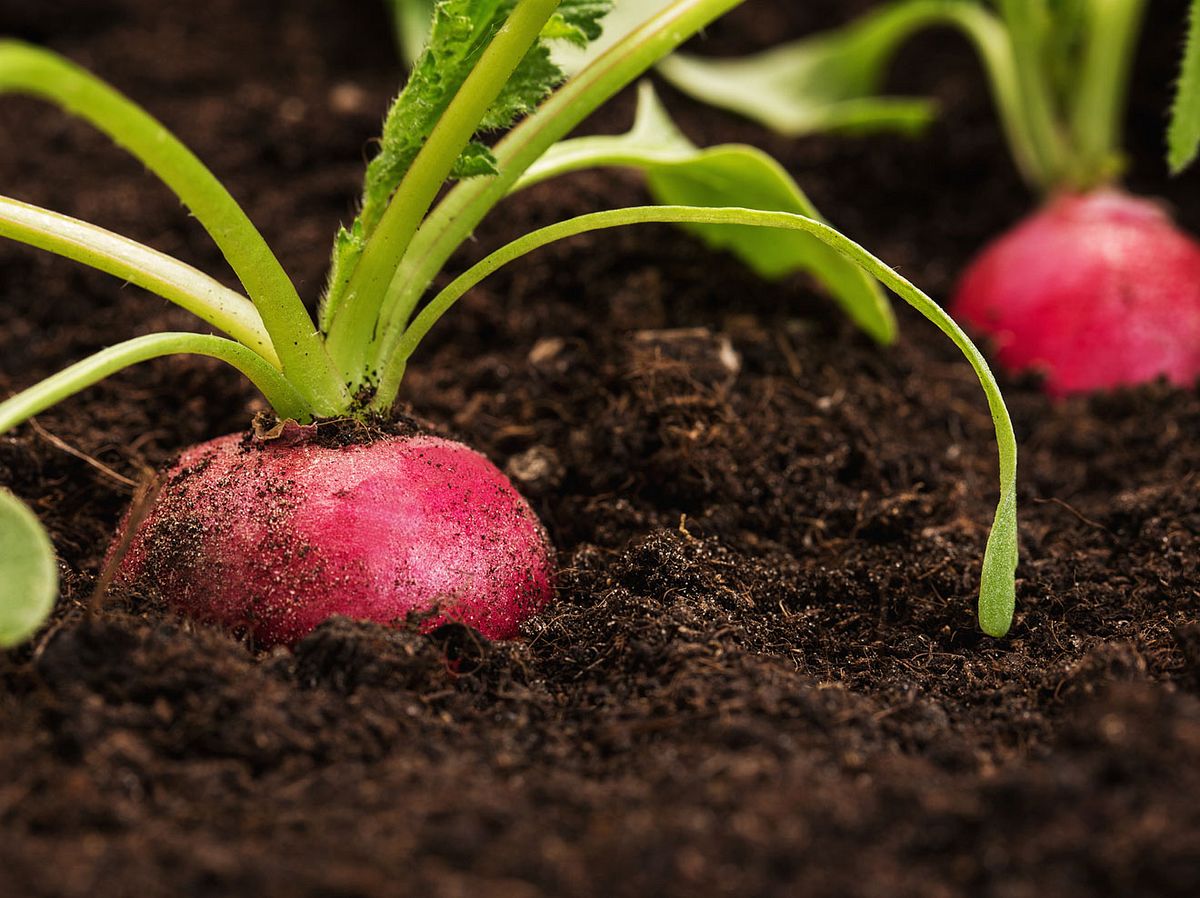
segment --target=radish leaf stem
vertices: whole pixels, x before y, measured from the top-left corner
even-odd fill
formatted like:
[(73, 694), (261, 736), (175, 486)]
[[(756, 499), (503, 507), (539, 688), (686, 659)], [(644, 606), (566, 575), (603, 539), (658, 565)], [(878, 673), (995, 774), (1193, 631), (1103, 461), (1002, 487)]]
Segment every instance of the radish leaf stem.
[(259, 355), (241, 344), (221, 337), (185, 332), (164, 332), (137, 337), (102, 350), (64, 369), (0, 403), (0, 434), (27, 419), (127, 367), (159, 357), (178, 354), (206, 355), (234, 366), (260, 390), (280, 417), (308, 421), (312, 416), (305, 401), (291, 383)]
[(989, 406), (997, 440), (999, 459), (1000, 497), (985, 551), (978, 600), (978, 614), (982, 629), (991, 636), (1005, 636), (1011, 625), (1015, 602), (1015, 574), (1018, 558), (1016, 484), (1017, 449), (1013, 427), (1002, 396), (985, 358), (957, 324), (927, 295), (863, 248), (823, 222), (790, 213), (731, 208), (700, 208), (681, 206), (652, 206), (621, 209), (584, 215), (537, 230), (502, 247), (452, 281), (419, 313), (400, 341), (394, 357), (392, 377), (383, 381), (389, 388), (429, 330), (462, 295), (492, 273), (513, 260), (553, 242), (595, 230), (642, 223), (736, 224), (746, 226), (802, 231), (816, 237), (863, 268), (938, 327), (957, 346), (976, 372)]
[(170, 256), (94, 225), (0, 195), (0, 236), (19, 241), (93, 267), (168, 299), (222, 330), (260, 355), (276, 368), (280, 367), (279, 359), (257, 310), (249, 300), (200, 271)]
[(42, 98), (89, 122), (139, 159), (177, 195), (214, 239), (257, 307), (287, 376), (315, 410), (322, 413), (338, 413), (346, 407), (345, 390), (293, 285), (264, 239), (228, 191), (190, 150), (144, 110), (88, 72), (52, 52), (8, 39), (0, 42), (0, 92), (17, 92)]

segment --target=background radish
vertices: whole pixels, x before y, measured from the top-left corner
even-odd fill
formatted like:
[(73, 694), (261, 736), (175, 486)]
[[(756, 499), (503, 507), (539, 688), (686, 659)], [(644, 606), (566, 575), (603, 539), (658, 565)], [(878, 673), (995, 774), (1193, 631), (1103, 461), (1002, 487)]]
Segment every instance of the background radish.
[(1174, 227), (1165, 209), (1112, 188), (1083, 194), (1060, 194), (993, 244), (967, 269), (951, 308), (958, 319), (991, 336), (998, 361), (1010, 370), (1042, 370), (1046, 390), (1055, 396), (1145, 382), (1160, 376), (1185, 387), (1200, 378), (1200, 245)]
[(993, 340), (999, 361), (1009, 370), (1042, 372), (1046, 391), (1056, 396), (1138, 384), (1164, 377), (1181, 386), (1191, 386), (1200, 375), (1200, 244), (1174, 226), (1165, 208), (1123, 193), (1114, 183), (1123, 166), (1119, 135), (1130, 65), (1146, 0), (1087, 0), (1077, 9), (1036, 0), (1009, 0), (1001, 5), (1015, 67), (1018, 103), (999, 105), (1010, 135), (1024, 134), (1025, 172), (1047, 198), (1035, 213), (984, 250), (967, 269), (949, 306), (955, 317)]
[[(661, 71), (681, 89), (709, 102), (738, 111), (786, 134), (835, 129), (916, 131), (935, 113), (929, 100), (878, 95), (891, 57), (911, 35), (930, 26), (948, 26), (961, 30), (980, 54), (1015, 162), (1044, 202), (1031, 216), (982, 252), (963, 276), (949, 307), (954, 316), (993, 341), (999, 361), (1010, 371), (1042, 371), (1047, 391), (1056, 395), (1136, 384), (1163, 376), (1180, 385), (1191, 385), (1200, 373), (1200, 345), (1197, 341), (1200, 293), (1195, 287), (1200, 245), (1173, 226), (1165, 210), (1121, 193), (1116, 183), (1124, 164), (1119, 137), (1131, 61), (1147, 0), (995, 0), (904, 0), (882, 5), (846, 27), (736, 60), (709, 60), (677, 55), (663, 63)], [(1172, 130), (1172, 165), (1177, 169), (1189, 160), (1200, 137), (1200, 56), (1194, 0), (1191, 38)]]
[[(937, 304), (879, 260), (823, 222), (785, 171), (762, 153), (738, 145), (700, 150), (670, 130), (664, 111), (652, 108), (619, 143), (621, 163), (644, 170), (658, 204), (586, 214), (523, 235), (474, 264), (429, 298), (425, 296), (452, 255), (470, 241), (474, 228), (544, 155), (555, 163), (538, 180), (581, 167), (613, 165), (612, 143), (570, 142), (571, 161), (549, 151), (595, 108), (740, 0), (674, 0), (551, 93), (562, 77), (544, 42), (551, 37), (583, 46), (598, 36), (608, 4), (599, 0), (443, 0), (435, 6), (429, 42), (385, 120), (378, 153), (368, 166), (360, 214), (337, 234), (326, 292), (315, 324), (268, 245), (221, 183), (156, 120), (110, 87), (53, 53), (15, 42), (0, 42), (0, 89), (40, 96), (82, 116), (124, 146), (173, 190), (214, 238), (247, 291), (243, 296), (178, 260), (84, 222), (0, 196), (0, 234), (94, 266), (176, 302), (233, 339), (194, 333), (150, 334), (112, 346), (0, 403), (0, 433), (127, 365), (167, 354), (194, 353), (216, 357), (238, 368), (262, 391), (281, 423), (275, 441), (231, 435), (185, 452), (153, 506), (135, 509), (111, 556), (118, 582), (157, 590), (192, 616), (254, 633), (263, 643), (292, 642), (332, 613), (387, 623), (435, 607), (496, 637), (514, 636), (522, 619), (549, 598), (552, 562), (533, 514), (498, 471), (466, 447), (423, 435), (377, 438), (368, 425), (389, 415), (411, 358), (426, 334), (461, 296), (500, 266), (553, 241), (617, 226), (656, 222), (684, 225), (713, 246), (726, 247), (767, 277), (809, 271), (880, 342), (891, 340), (895, 328), (880, 283), (897, 293), (951, 338), (977, 372), (995, 422), (1000, 458), (1000, 500), (984, 555), (979, 593), (980, 625), (993, 636), (1007, 633), (1013, 613), (1017, 561), (1014, 435), (1000, 392), (979, 351)], [(6, 645), (28, 637), (44, 616), (44, 594), (33, 612), (13, 615), (0, 637)], [(334, 418), (354, 421), (353, 438), (333, 446), (319, 436)], [(507, 127), (520, 115), (526, 118), (492, 149), (479, 142), (477, 132)], [(0, 548), (13, 528), (28, 527), (29, 514), (0, 516)], [(31, 601), (0, 583), (0, 605)], [(46, 566), (42, 559), (12, 561), (21, 569)], [(448, 179), (463, 179), (436, 202)]]

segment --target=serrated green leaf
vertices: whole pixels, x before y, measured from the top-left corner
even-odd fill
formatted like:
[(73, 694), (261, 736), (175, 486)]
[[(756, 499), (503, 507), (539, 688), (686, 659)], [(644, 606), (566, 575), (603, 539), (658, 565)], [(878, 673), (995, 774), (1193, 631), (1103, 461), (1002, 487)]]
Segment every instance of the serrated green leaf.
[(27, 640), (43, 625), (53, 608), (58, 590), (58, 574), (53, 547), (47, 534), (31, 510), (6, 489), (0, 488), (0, 649), (13, 647)]
[(453, 177), (457, 179), (495, 174), (498, 171), (495, 158), (490, 148), (474, 140), (464, 150), (457, 161), (452, 173)]
[[(634, 127), (626, 135), (577, 138), (554, 145), (527, 173), (516, 190), (568, 171), (605, 166), (633, 167), (645, 173), (651, 194), (658, 203), (713, 208), (737, 207), (793, 213), (820, 220), (820, 215), (790, 175), (772, 158), (756, 148), (744, 145), (726, 145), (700, 150), (679, 131), (647, 81), (639, 88), (639, 105)], [(692, 224), (685, 226), (711, 246), (730, 251), (762, 277), (775, 279), (803, 270), (824, 287), (853, 321), (881, 343), (894, 340), (896, 326), (892, 310), (877, 282), (855, 264), (811, 234), (723, 224)]]
[(927, 21), (931, 7), (927, 4), (891, 4), (840, 29), (777, 46), (761, 53), (736, 59), (711, 59), (678, 53), (660, 63), (659, 72), (678, 89), (709, 104), (734, 111), (790, 137), (835, 129), (860, 133), (889, 130), (912, 134), (920, 132), (934, 118), (934, 104), (925, 98), (879, 96), (888, 63), (900, 44)]
[(599, 38), (602, 32), (602, 22), (612, 9), (613, 0), (565, 0), (560, 9), (545, 27), (542, 36), (545, 41), (564, 40), (578, 47), (582, 48)]
[[(435, 127), (490, 42), (512, 12), (517, 0), (443, 0), (435, 5), (427, 45), (414, 64), (407, 84), (393, 103), (385, 119), (378, 153), (367, 166), (360, 213), (350, 229), (343, 228), (335, 242), (331, 273), (321, 314), (321, 327), (327, 331), (351, 275), (392, 196)], [(552, 61), (546, 40), (565, 40), (577, 44), (599, 35), (601, 19), (610, 7), (610, 0), (563, 0), (558, 10), (479, 123), (480, 133), (508, 128), (518, 118), (532, 111), (562, 81), (563, 73)], [(495, 159), (484, 145), (473, 141), (456, 162), (452, 174), (458, 178), (495, 174)]]
[[(612, 0), (576, 0), (562, 4), (565, 10), (555, 14), (543, 31), (542, 38), (548, 41), (565, 41), (582, 49), (601, 35), (600, 21), (614, 4)], [(406, 64), (410, 67), (415, 64), (429, 39), (433, 15), (437, 0), (384, 0), (394, 21), (398, 46)], [(626, 0), (626, 6), (647, 2), (647, 0)]]
[(1178, 174), (1194, 161), (1200, 148), (1200, 0), (1193, 0), (1190, 8), (1188, 32), (1168, 132), (1168, 162), (1172, 173)]

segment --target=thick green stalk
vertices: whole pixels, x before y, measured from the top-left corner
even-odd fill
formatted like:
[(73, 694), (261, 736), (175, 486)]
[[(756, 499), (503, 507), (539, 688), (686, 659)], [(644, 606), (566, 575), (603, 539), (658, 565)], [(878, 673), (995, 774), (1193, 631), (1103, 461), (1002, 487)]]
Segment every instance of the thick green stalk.
[(367, 365), (372, 358), (380, 310), (389, 284), (424, 217), (451, 172), (458, 157), (478, 129), (481, 121), (562, 0), (520, 0), (463, 84), (401, 182), (363, 252), (346, 289), (346, 293), (329, 332), (328, 345), (345, 378), (357, 385), (368, 375)]
[(29, 418), (129, 366), (158, 357), (180, 354), (198, 354), (220, 359), (236, 368), (256, 385), (280, 417), (306, 421), (312, 419), (312, 410), (292, 385), (274, 368), (260, 356), (239, 343), (221, 337), (182, 332), (168, 332), (138, 337), (105, 349), (60, 371), (46, 379), (0, 403), (0, 433), (4, 433)]
[[(496, 177), (471, 179), (455, 186), (422, 223), (388, 289), (380, 320), (381, 331), (402, 329), (426, 289), (457, 247), (465, 241), (491, 209), (503, 199), (523, 174), (548, 148), (568, 134), (593, 111), (693, 35), (745, 0), (679, 0), (622, 39), (552, 95), (535, 113), (512, 130), (494, 149), (500, 171)], [(387, 360), (374, 360), (383, 368)]]
[(734, 224), (802, 231), (813, 235), (857, 264), (921, 313), (953, 341), (975, 370), (987, 399), (994, 424), (999, 454), (1000, 498), (984, 556), (978, 606), (980, 625), (988, 635), (1003, 636), (1010, 629), (1015, 601), (1015, 570), (1018, 561), (1016, 487), (1017, 448), (1013, 428), (1003, 398), (984, 357), (960, 328), (934, 301), (880, 260), (830, 226), (816, 220), (789, 213), (742, 209), (651, 206), (606, 211), (585, 215), (535, 231), (499, 249), (454, 280), (423, 309), (403, 336), (384, 384), (392, 392), (410, 356), (433, 325), (468, 290), (502, 266), (544, 245), (586, 232), (632, 224), (658, 222), (704, 224)]
[(1116, 175), (1121, 167), (1120, 134), (1134, 50), (1145, 9), (1145, 0), (1091, 0), (1084, 4), (1085, 17), (1084, 50), (1079, 74), (1078, 89), (1072, 104), (1070, 125), (1073, 139), (1072, 187), (1088, 189), (1104, 183)]
[(168, 255), (86, 222), (0, 196), (0, 235), (65, 257), (100, 270), (152, 292), (181, 306), (255, 351), (276, 368), (281, 365), (257, 310), (247, 299), (200, 271)]
[(134, 155), (180, 198), (216, 242), (259, 310), (287, 376), (312, 407), (324, 414), (340, 413), (347, 406), (346, 391), (293, 284), (259, 232), (226, 189), (193, 153), (148, 113), (96, 77), (54, 53), (12, 40), (0, 41), (0, 92), (18, 92), (44, 99), (87, 121)]

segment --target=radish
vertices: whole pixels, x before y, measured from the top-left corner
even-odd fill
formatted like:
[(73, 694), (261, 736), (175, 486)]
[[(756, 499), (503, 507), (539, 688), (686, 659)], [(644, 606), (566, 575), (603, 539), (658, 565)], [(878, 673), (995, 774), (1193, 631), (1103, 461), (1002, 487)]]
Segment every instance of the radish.
[[(983, 251), (963, 275), (949, 306), (951, 313), (993, 342), (999, 362), (1009, 371), (1042, 370), (1046, 391), (1055, 396), (1138, 384), (1162, 376), (1183, 387), (1195, 383), (1200, 371), (1197, 343), (1200, 298), (1196, 241), (1176, 229), (1156, 205), (1121, 193), (1116, 183), (1125, 161), (1118, 140), (1132, 56), (1147, 0), (995, 0), (901, 0), (880, 5), (849, 25), (740, 59), (711, 60), (678, 55), (663, 63), (663, 73), (679, 88), (711, 103), (745, 114), (780, 132), (793, 135), (832, 129), (915, 131), (934, 115), (929, 100), (879, 95), (889, 60), (912, 35), (929, 27), (952, 26), (968, 38), (982, 59), (1014, 161), (1030, 185), (1047, 199), (1044, 205)], [(1192, 0), (1192, 21), (1169, 140), (1171, 168), (1179, 170), (1196, 154), (1200, 131), (1200, 0)]]
[[(260, 389), (278, 420), (263, 436), (226, 436), (183, 452), (156, 499), (136, 504), (112, 548), (106, 573), (119, 585), (156, 593), (196, 619), (250, 634), (261, 644), (291, 644), (333, 613), (391, 624), (413, 613), (466, 622), (490, 637), (507, 638), (552, 595), (552, 554), (539, 522), (514, 489), (488, 461), (464, 446), (421, 433), (331, 442), (326, 433), (365, 433), (391, 412), (410, 360), (431, 328), (470, 289), (501, 266), (554, 241), (617, 226), (663, 221), (684, 226), (710, 244), (728, 249), (768, 278), (808, 270), (882, 343), (892, 338), (894, 322), (879, 284), (894, 290), (951, 338), (977, 372), (994, 419), (1000, 455), (1000, 500), (984, 555), (979, 595), (979, 617), (986, 632), (1002, 636), (1012, 621), (1016, 562), (1015, 440), (1001, 394), (979, 351), (936, 304), (885, 264), (826, 224), (777, 162), (750, 147), (695, 148), (658, 107), (646, 104), (633, 133), (560, 142), (592, 110), (740, 0), (674, 0), (550, 94), (562, 77), (543, 41), (553, 37), (584, 45), (598, 36), (603, 0), (442, 0), (435, 5), (429, 43), (385, 119), (378, 155), (368, 165), (360, 214), (337, 234), (326, 292), (315, 323), (268, 245), (218, 179), (157, 121), (112, 88), (55, 54), (16, 42), (0, 42), (0, 89), (46, 98), (87, 119), (129, 150), (177, 194), (220, 247), (246, 291), (244, 295), (173, 258), (82, 221), (0, 196), (0, 234), (93, 266), (175, 302), (228, 335), (158, 333), (127, 340), (89, 357), (0, 403), (0, 434), (125, 366), (160, 356), (185, 353), (213, 356), (237, 368)], [(639, 168), (658, 204), (581, 215), (516, 238), (426, 296), (455, 252), (470, 243), (473, 229), (512, 190), (581, 167), (617, 164)], [(0, 572), (37, 576), (38, 604), (0, 584), (0, 639), (6, 645), (27, 638), (45, 616), (46, 564), (3, 555), (10, 534), (33, 546), (28, 515), (5, 496), (0, 516)], [(478, 132), (505, 127), (527, 115), (493, 150), (477, 141)], [(440, 197), (448, 179), (463, 179)]]
[(1124, 162), (1118, 138), (1132, 55), (1146, 0), (1087, 0), (1078, 9), (1011, 0), (1001, 5), (1006, 43), (988, 66), (1014, 154), (1030, 182), (1050, 198), (1041, 208), (986, 248), (964, 273), (949, 306), (953, 315), (993, 341), (998, 361), (1010, 371), (1040, 370), (1045, 391), (1056, 397), (1141, 384), (1163, 376), (1180, 387), (1194, 384), (1200, 372), (1200, 244), (1177, 228), (1157, 204), (1125, 194), (1115, 184)]
[(120, 564), (117, 583), (143, 583), (189, 616), (253, 634), (260, 645), (290, 644), (330, 616), (338, 614), (386, 624), (404, 620), (407, 614), (438, 608), (442, 614), (426, 626), (451, 619), (471, 625), (490, 638), (505, 639), (517, 635), (519, 623), (549, 601), (553, 565), (544, 531), (524, 499), (487, 459), (462, 444), (427, 435), (383, 437), (364, 444), (323, 445), (317, 427), (288, 424), (274, 440), (233, 434), (188, 449), (169, 473), (153, 507), (137, 529)]
[(1200, 244), (1177, 229), (1160, 206), (1109, 187), (1082, 194), (1054, 196), (1042, 209), (996, 241), (967, 269), (950, 308), (957, 319), (992, 337), (998, 361), (1010, 371), (1043, 371), (1045, 390), (1055, 396), (1145, 382), (1161, 376), (1184, 387), (1200, 378)]

